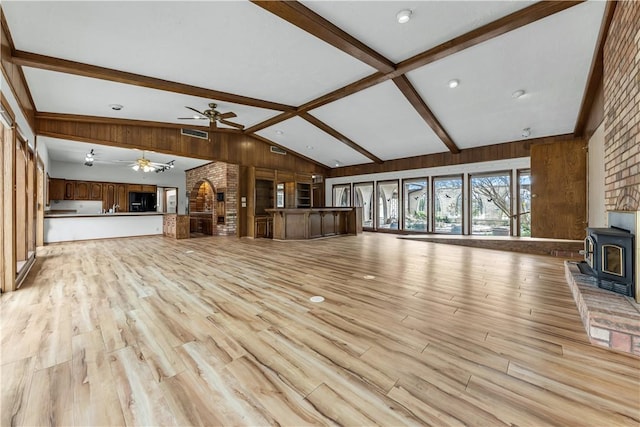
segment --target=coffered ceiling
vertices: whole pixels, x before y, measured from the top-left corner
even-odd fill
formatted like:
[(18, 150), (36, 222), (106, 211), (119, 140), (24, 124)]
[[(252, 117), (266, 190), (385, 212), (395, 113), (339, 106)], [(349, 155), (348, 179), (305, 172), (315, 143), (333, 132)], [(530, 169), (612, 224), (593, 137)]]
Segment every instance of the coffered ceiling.
[[(531, 138), (573, 133), (580, 116), (607, 8), (607, 2), (455, 1), (335, 1), (271, 2), (225, 1), (173, 2), (19, 1), (3, 0), (2, 9), (14, 43), (13, 61), (21, 66), (38, 112), (120, 118), (203, 126), (202, 120), (178, 120), (193, 115), (185, 106), (205, 110), (209, 102), (217, 102), (219, 111), (237, 113), (233, 121), (244, 125), (244, 132), (265, 138), (329, 167), (344, 166), (442, 152)], [(63, 158), (69, 146), (50, 139), (46, 142), (55, 159)], [(395, 15), (402, 9), (412, 10), (410, 22), (399, 24)], [(447, 84), (453, 78), (460, 82), (453, 90)], [(124, 106), (117, 112), (110, 108), (111, 103)], [(512, 97), (517, 89), (526, 92), (522, 97)], [(530, 129), (530, 136), (522, 136), (525, 128)]]

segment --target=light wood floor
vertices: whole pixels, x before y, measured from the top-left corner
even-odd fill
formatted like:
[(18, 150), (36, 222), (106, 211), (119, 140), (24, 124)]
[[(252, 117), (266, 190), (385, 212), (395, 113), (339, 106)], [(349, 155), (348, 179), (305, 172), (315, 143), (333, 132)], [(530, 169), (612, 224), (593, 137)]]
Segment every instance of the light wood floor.
[[(611, 426), (640, 424), (640, 359), (590, 346), (565, 280), (562, 259), (398, 239), (392, 235), (366, 233), (360, 236), (301, 242), (282, 242), (217, 237), (178, 241), (157, 236), (51, 245), (39, 250), (38, 261), (21, 290), (1, 296), (1, 425), (295, 425), (510, 425)], [(313, 295), (325, 296), (326, 302), (315, 304), (308, 300)]]

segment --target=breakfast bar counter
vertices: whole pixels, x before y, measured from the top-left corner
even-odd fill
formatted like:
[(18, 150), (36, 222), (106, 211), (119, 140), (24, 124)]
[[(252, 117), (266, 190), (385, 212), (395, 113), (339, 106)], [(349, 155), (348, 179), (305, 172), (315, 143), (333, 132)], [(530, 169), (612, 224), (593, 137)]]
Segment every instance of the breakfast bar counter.
[(324, 207), (320, 208), (276, 209), (266, 209), (267, 212), (273, 215), (273, 240), (295, 240), (312, 239), (347, 234), (354, 235), (362, 232), (361, 219), (361, 208), (345, 207)]

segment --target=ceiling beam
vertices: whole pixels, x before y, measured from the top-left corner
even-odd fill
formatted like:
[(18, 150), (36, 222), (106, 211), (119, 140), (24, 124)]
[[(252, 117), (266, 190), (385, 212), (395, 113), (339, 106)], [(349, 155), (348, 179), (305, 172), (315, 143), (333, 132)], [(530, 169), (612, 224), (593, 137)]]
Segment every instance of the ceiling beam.
[[(297, 108), (298, 115), (307, 112), (319, 107), (338, 100), (388, 80), (393, 79), (427, 64), (439, 60), (473, 46), (537, 21), (544, 18), (567, 9), (583, 2), (584, 1), (542, 1), (462, 35), (397, 64), (396, 69), (388, 73), (378, 72), (308, 102)], [(269, 125), (279, 123), (271, 119)], [(284, 120), (290, 117), (279, 116)], [(263, 125), (259, 124), (254, 127)]]
[(392, 73), (391, 78), (411, 71), (471, 47), (487, 41), (567, 9), (584, 2), (580, 1), (541, 1), (455, 38), (414, 56), (397, 64), (396, 71)]
[(458, 154), (460, 150), (452, 139), (421, 97), (405, 75), (403, 75), (393, 79), (394, 83), (423, 119), (447, 147), (452, 154)]
[(253, 134), (256, 132), (286, 120), (295, 116), (296, 116), (296, 112), (284, 112), (280, 114), (264, 121), (251, 127), (244, 130), (244, 134)]
[(326, 124), (315, 117), (308, 113), (303, 113), (299, 116), (304, 119), (308, 122), (317, 127), (334, 138), (340, 141), (351, 148), (373, 161), (373, 162), (381, 164), (384, 161), (379, 158), (336, 130)]
[(105, 80), (165, 91), (190, 95), (215, 100), (281, 111), (292, 111), (296, 108), (291, 106), (233, 94), (160, 79), (98, 66), (27, 52), (14, 50), (10, 61), (17, 65)]
[(332, 46), (356, 58), (383, 73), (388, 73), (395, 70), (395, 64), (374, 50), (364, 44), (321, 16), (311, 10), (297, 1), (251, 0), (254, 4), (272, 13), (312, 35), (326, 42)]
[(585, 91), (574, 130), (574, 136), (579, 137), (584, 136), (599, 85), (603, 82), (604, 61), (603, 58), (604, 47), (615, 10), (617, 5), (617, 1), (610, 1), (606, 3), (606, 7), (597, 43), (596, 54), (593, 59), (590, 70)]

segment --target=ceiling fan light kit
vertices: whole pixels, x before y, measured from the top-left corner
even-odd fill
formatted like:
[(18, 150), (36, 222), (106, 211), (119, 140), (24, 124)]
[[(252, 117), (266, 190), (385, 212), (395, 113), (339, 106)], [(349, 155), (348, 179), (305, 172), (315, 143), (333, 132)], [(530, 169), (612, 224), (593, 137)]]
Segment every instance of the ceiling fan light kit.
[(192, 107), (186, 106), (184, 107), (198, 114), (198, 116), (194, 115), (190, 117), (180, 117), (179, 120), (209, 120), (211, 127), (216, 127), (218, 123), (224, 124), (228, 126), (236, 128), (240, 130), (244, 129), (244, 125), (229, 121), (226, 119), (237, 117), (235, 113), (231, 112), (221, 113), (216, 110), (217, 104), (212, 102), (208, 104), (209, 108), (203, 111), (200, 111)]

